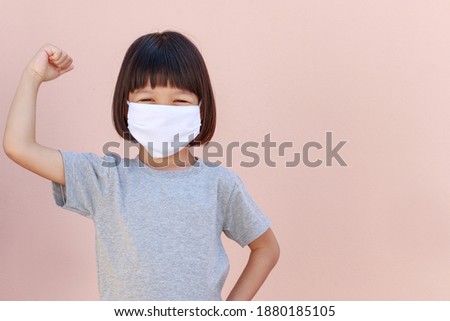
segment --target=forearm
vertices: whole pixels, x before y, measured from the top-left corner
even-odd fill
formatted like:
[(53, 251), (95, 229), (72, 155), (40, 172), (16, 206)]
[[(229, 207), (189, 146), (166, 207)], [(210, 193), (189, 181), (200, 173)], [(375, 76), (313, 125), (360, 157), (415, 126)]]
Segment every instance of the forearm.
[(277, 249), (266, 247), (251, 250), (247, 264), (234, 287), (228, 296), (227, 301), (236, 300), (244, 301), (245, 300), (251, 300), (260, 288), (277, 262), (279, 253)]
[(5, 129), (3, 144), (6, 153), (13, 152), (22, 148), (26, 148), (28, 144), (36, 143), (35, 131), (36, 125), (36, 103), (38, 90), (41, 82), (34, 76), (32, 72), (26, 69), (23, 73), (9, 112)]

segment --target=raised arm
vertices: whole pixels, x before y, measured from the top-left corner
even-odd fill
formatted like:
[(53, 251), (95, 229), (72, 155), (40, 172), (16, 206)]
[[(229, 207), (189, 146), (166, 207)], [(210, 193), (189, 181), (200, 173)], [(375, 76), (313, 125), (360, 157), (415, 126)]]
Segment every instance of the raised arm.
[(35, 132), (36, 124), (36, 103), (38, 90), (42, 82), (53, 80), (63, 74), (73, 69), (72, 58), (66, 53), (57, 47), (47, 44), (42, 47), (36, 54), (24, 70), (9, 112), (5, 129), (3, 144), (4, 151), (8, 157), (21, 166), (45, 178), (64, 185), (65, 181), (63, 162), (62, 157), (58, 150), (46, 147), (41, 145), (36, 142)]

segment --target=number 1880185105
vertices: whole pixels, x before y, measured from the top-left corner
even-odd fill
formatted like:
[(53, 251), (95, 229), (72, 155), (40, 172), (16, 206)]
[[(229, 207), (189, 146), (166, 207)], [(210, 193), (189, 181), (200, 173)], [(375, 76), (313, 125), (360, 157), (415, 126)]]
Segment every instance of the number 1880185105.
[(301, 316), (305, 317), (310, 316), (334, 316), (335, 314), (334, 306), (310, 306), (258, 306), (257, 308), (258, 312), (257, 316)]

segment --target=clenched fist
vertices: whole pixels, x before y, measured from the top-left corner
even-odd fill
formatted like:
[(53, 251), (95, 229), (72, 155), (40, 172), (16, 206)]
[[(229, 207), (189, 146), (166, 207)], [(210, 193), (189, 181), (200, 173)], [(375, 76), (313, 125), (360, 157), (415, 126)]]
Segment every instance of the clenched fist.
[(37, 80), (41, 82), (48, 81), (52, 80), (69, 71), (74, 68), (72, 59), (67, 53), (60, 49), (50, 44), (46, 44), (38, 51), (28, 65), (25, 71), (31, 73)]

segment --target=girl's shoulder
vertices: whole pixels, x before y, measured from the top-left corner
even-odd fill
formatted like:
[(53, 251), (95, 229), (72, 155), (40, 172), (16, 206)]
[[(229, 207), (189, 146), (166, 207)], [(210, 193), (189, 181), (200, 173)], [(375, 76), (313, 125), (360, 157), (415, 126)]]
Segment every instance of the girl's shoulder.
[(236, 171), (233, 168), (225, 166), (224, 164), (218, 163), (209, 162), (205, 160), (201, 160), (206, 169), (206, 171), (210, 175), (212, 175), (217, 178), (224, 183), (226, 183), (232, 186), (233, 186), (237, 183), (242, 183), (242, 181), (240, 177)]

